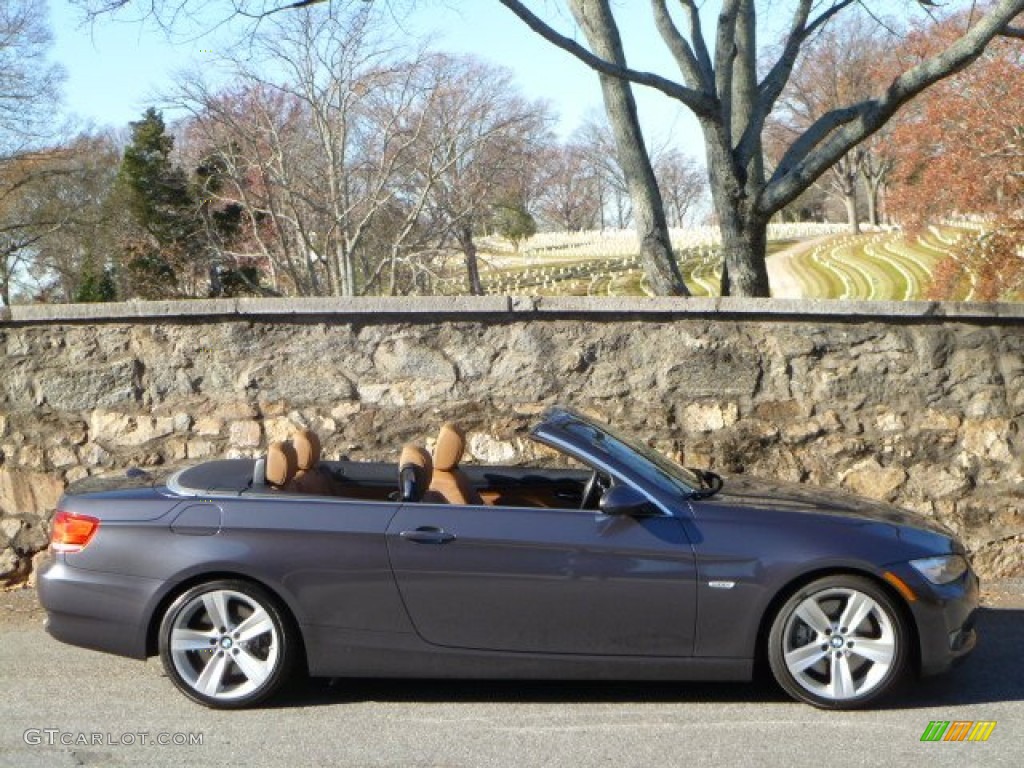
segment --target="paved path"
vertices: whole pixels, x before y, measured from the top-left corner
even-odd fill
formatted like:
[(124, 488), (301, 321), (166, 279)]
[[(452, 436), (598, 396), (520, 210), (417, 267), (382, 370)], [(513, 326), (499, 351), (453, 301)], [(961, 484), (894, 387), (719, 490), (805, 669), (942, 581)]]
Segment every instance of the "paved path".
[(820, 244), (834, 238), (834, 235), (830, 235), (801, 241), (768, 257), (766, 262), (772, 298), (796, 299), (805, 298), (802, 283), (797, 275), (792, 263), (795, 258), (811, 250)]
[[(489, 766), (519, 768), (657, 768), (715, 766), (785, 767), (820, 766), (1019, 766), (1024, 749), (1024, 677), (1020, 655), (1024, 642), (1024, 582), (997, 594), (989, 590), (990, 607), (980, 616), (981, 645), (972, 658), (951, 675), (911, 685), (881, 709), (849, 713), (825, 712), (791, 702), (769, 685), (709, 684), (554, 684), (351, 681), (333, 686), (323, 683), (308, 684), (272, 709), (218, 713), (191, 703), (175, 692), (155, 660), (143, 663), (61, 645), (44, 634), (32, 593), (0, 594), (0, 766), (23, 768), (74, 766), (358, 766), (362, 768), (485, 768)], [(931, 720), (994, 720), (998, 723), (988, 743), (922, 743), (919, 738)], [(174, 746), (141, 745), (142, 733), (150, 743), (161, 734), (202, 734), (202, 745)], [(94, 739), (101, 743), (60, 746), (60, 738)]]

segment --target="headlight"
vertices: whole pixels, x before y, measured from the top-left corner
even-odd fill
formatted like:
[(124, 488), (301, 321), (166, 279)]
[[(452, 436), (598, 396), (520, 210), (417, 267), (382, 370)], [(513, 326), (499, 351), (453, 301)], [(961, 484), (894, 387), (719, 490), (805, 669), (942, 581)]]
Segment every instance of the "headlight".
[(930, 582), (937, 585), (947, 584), (961, 577), (968, 569), (968, 563), (962, 555), (948, 555), (910, 561), (910, 565)]

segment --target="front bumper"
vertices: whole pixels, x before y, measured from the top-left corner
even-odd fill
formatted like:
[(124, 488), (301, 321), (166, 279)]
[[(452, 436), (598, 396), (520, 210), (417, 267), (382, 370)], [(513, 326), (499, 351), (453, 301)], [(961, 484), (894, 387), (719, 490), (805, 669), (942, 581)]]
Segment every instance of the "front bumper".
[(75, 568), (67, 564), (65, 555), (51, 553), (42, 561), (37, 578), (37, 592), (41, 604), (47, 613), (45, 628), (50, 635), (61, 642), (124, 656), (146, 659), (146, 637), (148, 629), (146, 609), (162, 585), (161, 581)]
[(916, 624), (919, 643), (919, 669), (922, 676), (940, 674), (972, 651), (977, 643), (975, 620), (980, 598), (979, 579), (971, 568), (958, 579), (946, 585), (933, 585), (908, 564), (887, 569), (904, 581), (917, 596), (917, 600), (908, 603)]

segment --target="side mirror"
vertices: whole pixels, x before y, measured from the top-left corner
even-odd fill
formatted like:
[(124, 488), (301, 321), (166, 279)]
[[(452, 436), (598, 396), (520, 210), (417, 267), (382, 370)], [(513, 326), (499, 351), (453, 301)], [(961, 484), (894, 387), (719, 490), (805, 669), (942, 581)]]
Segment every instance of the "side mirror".
[(630, 485), (621, 484), (612, 487), (603, 494), (599, 503), (600, 510), (603, 514), (611, 516), (639, 516), (656, 514), (655, 508), (646, 497)]

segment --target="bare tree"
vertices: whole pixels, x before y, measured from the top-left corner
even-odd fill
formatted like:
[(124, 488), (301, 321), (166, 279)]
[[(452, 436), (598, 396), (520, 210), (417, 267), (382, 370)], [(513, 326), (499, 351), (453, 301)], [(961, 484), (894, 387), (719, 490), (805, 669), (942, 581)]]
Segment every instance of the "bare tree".
[(28, 282), (36, 262), (36, 252), (40, 242), (63, 225), (69, 213), (47, 199), (45, 192), (52, 178), (68, 174), (64, 153), (60, 148), (23, 153), (5, 159), (0, 165), (0, 303), (10, 305), (13, 290), (18, 282)]
[[(881, 128), (905, 103), (934, 84), (972, 64), (994, 37), (1003, 34), (1024, 39), (1024, 29), (1016, 19), (1024, 10), (1024, 0), (995, 0), (974, 15), (959, 37), (943, 49), (916, 62), (886, 84), (880, 84), (870, 98), (852, 101), (825, 113), (791, 143), (770, 175), (764, 171), (764, 125), (791, 77), (796, 62), (808, 41), (840, 14), (871, 8), (869, 0), (790, 0), (756, 9), (754, 0), (720, 0), (713, 38), (703, 30), (708, 8), (697, 0), (681, 0), (671, 11), (667, 0), (651, 0), (652, 19), (680, 71), (677, 79), (628, 66), (611, 0), (567, 0), (588, 44), (580, 44), (573, 30), (561, 31), (523, 0), (497, 0), (545, 40), (569, 53), (601, 75), (607, 110), (616, 132), (620, 153), (630, 153), (635, 178), (643, 177), (647, 151), (635, 122), (635, 107), (628, 89), (612, 83), (631, 83), (653, 88), (685, 105), (696, 115), (703, 132), (713, 202), (722, 233), (724, 257), (723, 294), (769, 296), (766, 264), (767, 226), (771, 216), (796, 198), (849, 151)], [(769, 11), (778, 20), (785, 10), (789, 19), (778, 54), (761, 75), (758, 71), (758, 27)], [(285, 0), (225, 0), (226, 11), (257, 17), (296, 5)], [(142, 8), (160, 12), (189, 6), (191, 0), (146, 0)], [(657, 238), (659, 208), (650, 192), (656, 186), (648, 178), (644, 205), (651, 204), (651, 239)], [(96, 11), (133, 5), (133, 0), (79, 0)], [(932, 0), (908, 2), (931, 12)], [(328, 0), (298, 0), (300, 6)], [(645, 245), (667, 246), (644, 238)], [(949, 5), (976, 7), (966, 1)]]
[(14, 155), (30, 147), (44, 145), (53, 139), (55, 126), (53, 115), (60, 98), (60, 88), (64, 74), (62, 68), (46, 60), (52, 39), (46, 18), (46, 7), (35, 0), (5, 0), (0, 6), (0, 162), (4, 156)]
[(45, 7), (32, 0), (6, 0), (0, 7), (0, 301), (10, 304), (12, 283), (32, 255), (32, 248), (45, 234), (60, 225), (60, 212), (49, 209), (43, 213), (35, 194), (41, 183), (60, 171), (62, 156), (49, 145), (55, 134), (53, 114), (59, 101), (59, 88), (63, 74), (60, 68), (46, 61), (52, 37), (46, 23)]
[[(633, 222), (633, 212), (628, 181), (619, 160), (614, 136), (606, 115), (589, 117), (574, 136), (574, 142), (585, 155), (596, 176), (601, 204), (602, 228), (608, 220), (614, 228), (625, 229)], [(707, 185), (706, 174), (693, 159), (675, 147), (659, 144), (651, 144), (650, 153), (668, 224), (675, 227), (682, 227), (688, 214), (704, 194)]]
[(395, 237), (408, 237), (426, 199), (398, 201), (404, 182), (416, 174), (415, 151), (425, 125), (423, 103), (432, 97), (425, 59), (403, 61), (376, 32), (369, 7), (339, 8), (300, 11), (278, 18), (259, 31), (252, 43), (276, 78), (241, 60), (229, 62), (236, 86), (226, 91), (213, 90), (196, 72), (180, 81), (177, 98), (193, 112), (192, 132), (201, 135), (208, 150), (218, 155), (230, 182), (220, 195), (244, 206), (252, 243), (277, 280), (283, 279), (299, 294), (356, 295), (371, 281), (381, 259), (370, 257), (371, 231), (382, 215), (402, 217), (407, 225), (396, 228)]
[(546, 172), (543, 178), (543, 188), (537, 200), (538, 214), (545, 225), (556, 230), (577, 231), (597, 228), (602, 216), (602, 201), (601, 194), (603, 182), (600, 171), (590, 160), (591, 154), (587, 148), (571, 142), (566, 144), (553, 147), (546, 152), (543, 163)]
[(573, 141), (585, 155), (595, 175), (600, 203), (601, 229), (610, 226), (617, 229), (626, 229), (632, 221), (632, 207), (628, 183), (618, 159), (615, 140), (605, 115), (589, 117), (574, 136)]
[(362, 5), (303, 10), (274, 19), (258, 32), (252, 44), (265, 68), (236, 58), (227, 62), (235, 84), (227, 89), (212, 89), (198, 72), (181, 78), (176, 99), (193, 113), (186, 133), (194, 138), (196, 156), (215, 157), (224, 184), (212, 194), (225, 204), (238, 204), (244, 213), (252, 259), (266, 265), (276, 289), (312, 295), (399, 291), (399, 266), (441, 254), (452, 242), (464, 256), (470, 292), (482, 293), (474, 238), (498, 201), (525, 184), (517, 180), (531, 161), (531, 148), (546, 136), (549, 115), (543, 107), (525, 102), (516, 92), (508, 72), (470, 59), (423, 53), (408, 60), (397, 53), (375, 25), (373, 7)]
[[(801, 135), (825, 115), (847, 104), (867, 100), (884, 77), (887, 68), (884, 63), (891, 42), (877, 22), (865, 16), (851, 15), (838, 18), (807, 44), (789, 83), (780, 100), (778, 114), (772, 118), (778, 121), (786, 139), (779, 142), (782, 153)], [(826, 193), (844, 204), (851, 233), (860, 233), (858, 196), (868, 157), (868, 145), (862, 144), (852, 149), (839, 159), (818, 182)]]
[(422, 141), (425, 151), (421, 152), (422, 183), (427, 192), (432, 222), (443, 243), (449, 236), (456, 243), (464, 257), (469, 293), (477, 295), (484, 293), (479, 274), (475, 238), (498, 204), (524, 186), (524, 167), (533, 162), (538, 146), (549, 140), (550, 113), (544, 105), (528, 102), (518, 95), (510, 72), (470, 58), (459, 58), (439, 54), (432, 56), (436, 74), (435, 89), (428, 104)]
[(124, 214), (110, 198), (121, 159), (122, 147), (112, 134), (85, 132), (73, 138), (57, 150), (53, 150), (49, 176), (34, 181), (33, 196), (38, 207), (37, 218), (51, 223), (31, 248), (31, 261), (26, 270), (39, 294), (53, 301), (82, 301), (84, 287), (89, 280), (110, 281), (109, 299), (113, 298), (113, 259)]
[(880, 198), (895, 164), (891, 148), (887, 147), (884, 139), (879, 139), (884, 131), (873, 136), (862, 145), (863, 151), (860, 168), (867, 204), (868, 223), (873, 227), (881, 226), (880, 203)]
[(704, 196), (707, 184), (705, 173), (692, 158), (674, 147), (655, 154), (654, 167), (665, 206), (667, 220), (670, 226), (680, 228), (685, 227), (691, 215)]

